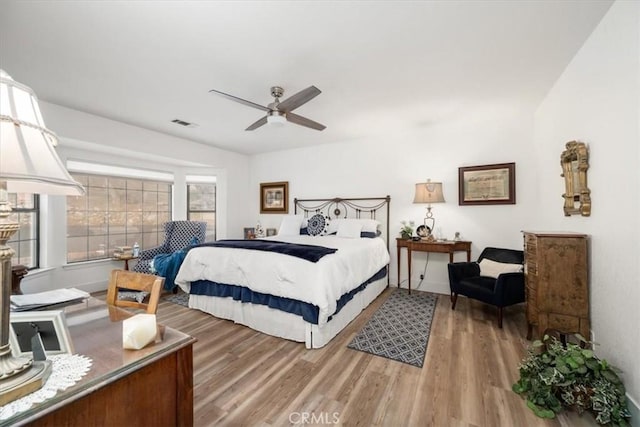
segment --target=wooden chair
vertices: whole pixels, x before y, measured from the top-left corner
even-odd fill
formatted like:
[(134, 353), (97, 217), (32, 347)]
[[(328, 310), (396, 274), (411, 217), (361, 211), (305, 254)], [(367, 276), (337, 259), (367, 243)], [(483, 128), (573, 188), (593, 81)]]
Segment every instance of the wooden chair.
[[(111, 272), (106, 301), (110, 305), (120, 307), (136, 308), (144, 310), (150, 314), (156, 314), (160, 296), (165, 278), (149, 274), (116, 269)], [(130, 291), (142, 291), (150, 293), (148, 303), (143, 303), (135, 301), (118, 299), (118, 292), (120, 289)]]

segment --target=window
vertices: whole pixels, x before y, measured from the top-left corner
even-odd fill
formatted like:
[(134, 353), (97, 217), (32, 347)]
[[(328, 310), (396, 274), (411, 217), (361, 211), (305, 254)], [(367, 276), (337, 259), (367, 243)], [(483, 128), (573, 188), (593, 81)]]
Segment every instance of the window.
[(30, 269), (39, 268), (39, 198), (36, 194), (20, 193), (9, 193), (9, 201), (12, 207), (12, 212), (8, 219), (12, 222), (16, 222), (20, 224), (20, 228), (11, 238), (7, 243), (16, 252), (11, 261), (13, 265), (21, 264)]
[(116, 246), (132, 246), (137, 241), (142, 248), (150, 248), (161, 244), (164, 239), (164, 229), (163, 224), (171, 219), (171, 207), (172, 185), (168, 182), (112, 176), (71, 173), (72, 177), (85, 187), (85, 196), (67, 196), (67, 263), (110, 258)]
[(216, 238), (216, 183), (191, 183), (187, 185), (187, 219), (197, 221), (202, 221), (207, 222), (206, 241), (214, 241)]

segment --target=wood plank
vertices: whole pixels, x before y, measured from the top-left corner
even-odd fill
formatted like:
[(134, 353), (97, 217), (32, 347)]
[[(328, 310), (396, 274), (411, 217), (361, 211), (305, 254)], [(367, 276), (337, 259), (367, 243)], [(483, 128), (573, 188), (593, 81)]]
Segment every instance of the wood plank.
[(302, 344), (264, 335), (251, 329), (164, 301), (159, 304), (158, 321), (198, 339), (194, 346), (194, 426), (260, 425), (265, 426), (296, 425), (439, 426), (489, 427), (522, 425), (551, 427), (597, 425), (590, 414), (564, 414), (555, 420), (543, 420), (535, 416), (520, 397), (511, 391), (511, 385), (518, 379), (518, 364), (524, 355), (527, 343), (524, 304), (505, 309), (504, 329), (497, 328), (496, 309), (460, 296), (456, 310), (451, 311), (449, 295), (439, 296), (424, 366), (419, 368), (350, 349), (345, 347), (392, 291), (388, 290), (323, 349), (307, 350)]

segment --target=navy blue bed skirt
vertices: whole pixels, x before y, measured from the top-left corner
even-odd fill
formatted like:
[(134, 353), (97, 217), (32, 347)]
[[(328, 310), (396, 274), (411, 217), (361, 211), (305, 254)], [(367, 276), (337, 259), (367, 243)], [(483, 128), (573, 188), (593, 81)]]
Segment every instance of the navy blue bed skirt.
[[(190, 294), (197, 295), (223, 297), (230, 297), (237, 301), (263, 305), (300, 316), (306, 321), (313, 324), (318, 324), (319, 308), (315, 305), (309, 303), (296, 300), (253, 291), (246, 287), (229, 284), (225, 284), (204, 280), (199, 280), (191, 283)], [(338, 313), (357, 293), (365, 289), (369, 284), (387, 276), (387, 266), (385, 266), (361, 285), (349, 292), (343, 295), (337, 302), (337, 306), (334, 315)]]

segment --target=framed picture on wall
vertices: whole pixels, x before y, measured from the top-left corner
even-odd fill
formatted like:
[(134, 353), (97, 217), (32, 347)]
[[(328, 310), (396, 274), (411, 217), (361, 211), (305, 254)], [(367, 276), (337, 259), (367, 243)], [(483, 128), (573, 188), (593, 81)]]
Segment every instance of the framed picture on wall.
[(260, 183), (260, 213), (264, 214), (269, 213), (273, 213), (288, 214), (288, 182), (274, 182), (270, 183)]
[(515, 163), (504, 163), (502, 164), (497, 164), (467, 167), (459, 167), (459, 205), (481, 205), (516, 204), (515, 175)]

